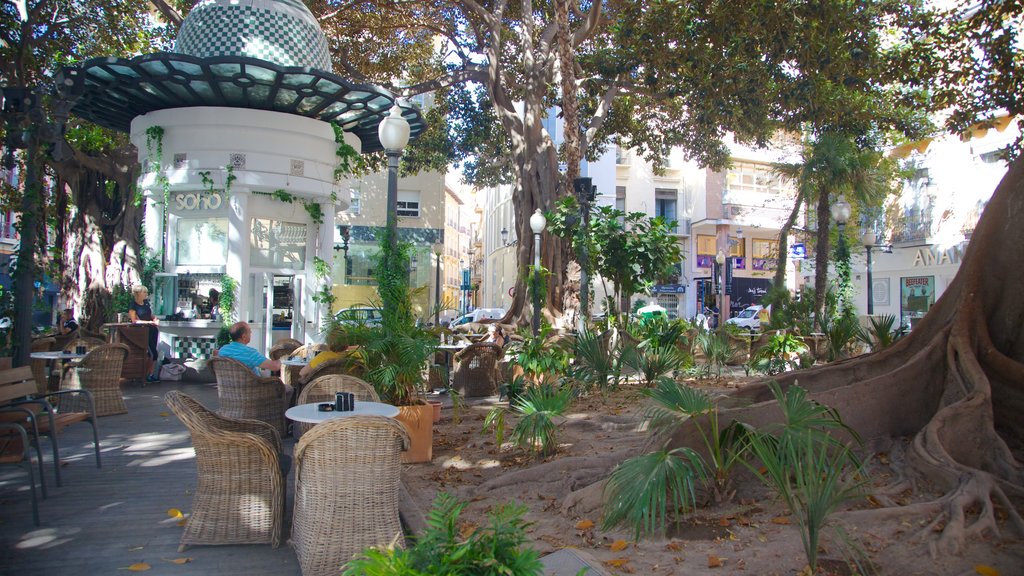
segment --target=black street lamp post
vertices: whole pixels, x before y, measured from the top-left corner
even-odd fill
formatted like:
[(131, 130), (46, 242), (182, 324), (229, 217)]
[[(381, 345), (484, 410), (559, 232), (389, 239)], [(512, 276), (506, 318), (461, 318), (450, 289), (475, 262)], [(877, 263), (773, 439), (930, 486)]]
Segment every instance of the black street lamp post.
[(434, 251), (436, 260), (435, 263), (435, 298), (434, 321), (435, 326), (440, 326), (439, 315), (441, 307), (441, 261), (442, 249), (440, 244), (435, 245)]
[(872, 248), (880, 248), (883, 253), (892, 253), (892, 244), (882, 245), (877, 245), (877, 236), (873, 230), (867, 230), (862, 237), (862, 243), (866, 251), (866, 286), (867, 308), (867, 315), (871, 317), (874, 313), (873, 307)]
[(390, 114), (381, 121), (378, 127), (378, 135), (381, 143), (385, 149), (388, 161), (387, 193), (386, 202), (386, 227), (389, 234), (390, 246), (393, 252), (397, 246), (397, 193), (399, 160), (410, 136), (410, 124), (402, 117), (400, 109), (396, 103), (390, 110)]
[(579, 219), (579, 231), (583, 238), (580, 253), (580, 311), (581, 325), (585, 325), (589, 318), (589, 274), (587, 269), (589, 264), (587, 235), (589, 231), (590, 211), (590, 204), (595, 199), (596, 187), (592, 185), (592, 179), (588, 177), (582, 177), (574, 180), (574, 189), (576, 194), (580, 212)]

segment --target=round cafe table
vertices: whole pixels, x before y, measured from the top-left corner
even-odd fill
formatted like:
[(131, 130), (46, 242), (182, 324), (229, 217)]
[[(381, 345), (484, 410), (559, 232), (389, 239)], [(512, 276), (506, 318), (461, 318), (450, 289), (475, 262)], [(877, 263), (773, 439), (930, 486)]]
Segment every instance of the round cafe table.
[(310, 360), (309, 358), (304, 358), (298, 357), (294, 358), (288, 357), (280, 360), (280, 364), (288, 366), (304, 367), (309, 364)]
[(392, 418), (399, 414), (399, 409), (393, 405), (377, 402), (356, 400), (354, 411), (318, 411), (319, 402), (297, 405), (288, 409), (285, 413), (286, 418), (295, 421), (316, 424), (331, 419), (352, 416), (364, 416), (369, 415), (384, 416)]
[(30, 354), (30, 358), (35, 359), (39, 359), (51, 361), (58, 360), (70, 360), (79, 359), (85, 357), (85, 354), (79, 354), (74, 352), (56, 351), (42, 351), (40, 352), (33, 352)]

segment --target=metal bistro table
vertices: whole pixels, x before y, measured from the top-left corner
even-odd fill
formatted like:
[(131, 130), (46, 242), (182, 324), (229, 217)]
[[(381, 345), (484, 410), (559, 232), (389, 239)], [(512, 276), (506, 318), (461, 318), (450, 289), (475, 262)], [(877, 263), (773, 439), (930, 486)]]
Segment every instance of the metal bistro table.
[(308, 365), (311, 360), (310, 358), (295, 358), (290, 357), (279, 360), (282, 365), (300, 367), (304, 367)]
[(363, 416), (372, 415), (393, 418), (399, 414), (399, 409), (392, 405), (378, 402), (366, 401), (356, 401), (354, 411), (319, 411), (318, 406), (321, 402), (297, 405), (288, 409), (285, 413), (286, 418), (294, 421), (314, 424), (332, 419), (353, 416)]
[[(84, 358), (86, 354), (80, 354), (75, 352), (57, 351), (41, 351), (30, 353), (30, 359), (43, 360), (47, 362), (46, 382), (36, 384), (46, 391), (56, 391), (60, 386), (59, 380), (55, 383), (52, 376), (54, 367), (54, 362), (58, 360), (65, 361), (75, 360)], [(52, 388), (56, 385), (56, 389)]]

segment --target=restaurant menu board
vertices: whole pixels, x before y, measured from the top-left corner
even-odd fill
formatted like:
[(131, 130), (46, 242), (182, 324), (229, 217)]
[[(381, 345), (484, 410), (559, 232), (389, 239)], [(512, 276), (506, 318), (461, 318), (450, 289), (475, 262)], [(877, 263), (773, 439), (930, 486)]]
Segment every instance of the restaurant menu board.
[(900, 282), (901, 304), (901, 317), (905, 322), (924, 317), (935, 300), (935, 283), (934, 276), (917, 276), (913, 277), (902, 277)]

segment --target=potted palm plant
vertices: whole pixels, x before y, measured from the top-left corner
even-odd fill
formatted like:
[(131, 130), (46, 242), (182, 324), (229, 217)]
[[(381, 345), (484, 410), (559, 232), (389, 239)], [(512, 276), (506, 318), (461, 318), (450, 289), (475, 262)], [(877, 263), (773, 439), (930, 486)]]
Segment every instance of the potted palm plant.
[(410, 245), (404, 243), (391, 247), (385, 232), (376, 269), (380, 301), (373, 306), (381, 311), (380, 325), (359, 325), (334, 317), (327, 322), (326, 337), (329, 343), (342, 339), (347, 345), (354, 345), (347, 356), (354, 367), (361, 369), (365, 378), (376, 390), (383, 401), (399, 407), (400, 413), (397, 419), (405, 425), (412, 439), (411, 447), (403, 456), (403, 462), (426, 462), (432, 458), (433, 409), (419, 397), (419, 391), (425, 388), (425, 370), (436, 351), (436, 340), (430, 333), (416, 325), (411, 302), (413, 294), (408, 285), (408, 268)]

